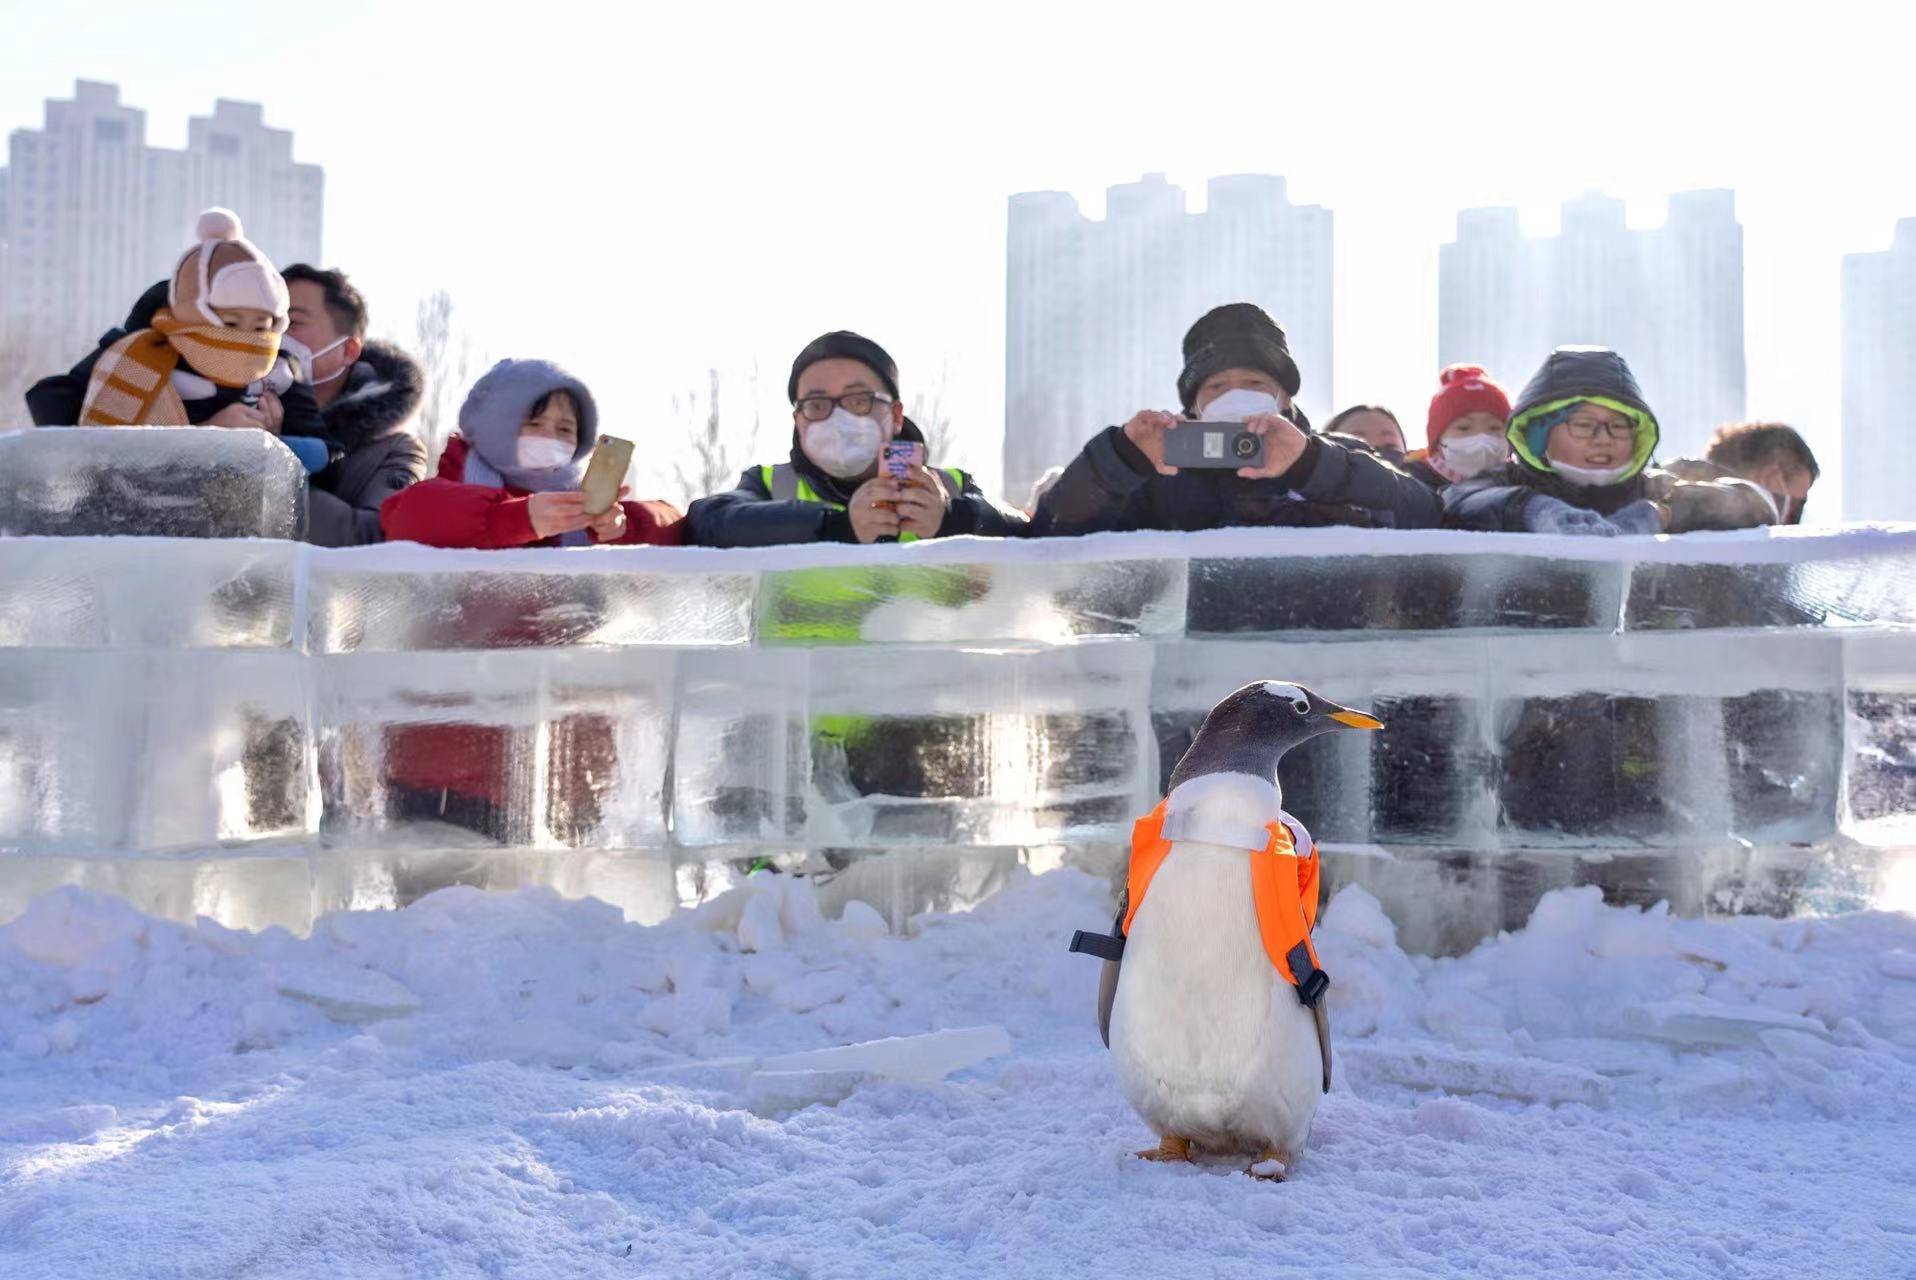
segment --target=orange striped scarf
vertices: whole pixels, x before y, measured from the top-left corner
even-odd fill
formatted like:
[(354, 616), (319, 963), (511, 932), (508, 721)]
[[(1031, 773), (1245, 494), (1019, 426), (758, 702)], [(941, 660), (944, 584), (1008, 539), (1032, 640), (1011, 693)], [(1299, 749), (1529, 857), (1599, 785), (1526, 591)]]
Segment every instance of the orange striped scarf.
[(129, 334), (101, 352), (92, 370), (78, 423), (83, 426), (188, 425), (187, 409), (171, 382), (172, 372), (183, 358), (192, 370), (222, 386), (243, 387), (265, 376), (277, 358), (280, 334), (273, 332), (256, 333), (207, 324), (187, 324), (163, 308), (154, 315), (152, 327)]

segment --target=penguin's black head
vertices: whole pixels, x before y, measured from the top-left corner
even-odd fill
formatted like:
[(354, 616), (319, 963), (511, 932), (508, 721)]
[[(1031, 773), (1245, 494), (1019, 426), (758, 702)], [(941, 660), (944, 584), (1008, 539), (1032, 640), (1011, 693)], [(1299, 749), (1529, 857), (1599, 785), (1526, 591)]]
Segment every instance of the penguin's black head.
[(1237, 772), (1275, 780), (1278, 762), (1288, 750), (1317, 735), (1337, 728), (1382, 729), (1380, 720), (1324, 699), (1301, 686), (1278, 681), (1261, 681), (1236, 690), (1213, 708), (1169, 781), (1173, 790), (1186, 779), (1212, 773)]

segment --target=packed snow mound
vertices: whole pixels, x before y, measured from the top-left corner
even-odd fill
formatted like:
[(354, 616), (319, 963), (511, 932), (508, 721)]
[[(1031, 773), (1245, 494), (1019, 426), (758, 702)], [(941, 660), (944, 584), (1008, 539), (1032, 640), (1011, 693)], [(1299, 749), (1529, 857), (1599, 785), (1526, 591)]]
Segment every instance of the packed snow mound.
[[(1331, 986), (1337, 1081), (1291, 1181), (1274, 1187), (1214, 1167), (1168, 1169), (1128, 1158), (1152, 1137), (1122, 1103), (1094, 1025), (1098, 965), (1064, 951), (1072, 930), (1110, 919), (1105, 882), (1066, 870), (1022, 876), (969, 913), (920, 916), (898, 937), (867, 907), (827, 920), (808, 881), (768, 874), (652, 928), (628, 924), (614, 907), (540, 891), (440, 890), (402, 911), (334, 914), (304, 938), (150, 919), (116, 900), (68, 887), (42, 896), (0, 933), (0, 1264), (7, 1276), (390, 1275), (1066, 1275), (1118, 1254), (1167, 1275), (1252, 1275), (1296, 1265), (1320, 1274), (1526, 1275), (1538, 1274), (1797, 1275), (1804, 1255), (1842, 1276), (1911, 1275), (1916, 1246), (1907, 1211), (1916, 1187), (1916, 917), (1877, 913), (1823, 919), (1698, 921), (1605, 906), (1589, 888), (1550, 894), (1527, 927), (1451, 960), (1407, 955), (1375, 899), (1353, 887), (1327, 906), (1317, 940)], [(949, 1077), (898, 1082), (870, 1070), (737, 1072), (704, 1063), (773, 1060), (838, 1044), (998, 1025), (1013, 1048)]]

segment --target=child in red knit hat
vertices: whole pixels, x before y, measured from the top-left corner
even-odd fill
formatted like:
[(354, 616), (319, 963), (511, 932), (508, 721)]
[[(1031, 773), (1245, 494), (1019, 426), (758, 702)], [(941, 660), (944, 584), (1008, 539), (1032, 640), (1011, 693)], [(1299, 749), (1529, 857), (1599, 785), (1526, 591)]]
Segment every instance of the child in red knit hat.
[(1410, 456), (1409, 470), (1437, 490), (1471, 478), (1508, 461), (1509, 445), (1505, 434), (1511, 406), (1506, 392), (1479, 365), (1461, 364), (1447, 367), (1440, 373), (1440, 388), (1431, 400), (1427, 421), (1427, 447)]

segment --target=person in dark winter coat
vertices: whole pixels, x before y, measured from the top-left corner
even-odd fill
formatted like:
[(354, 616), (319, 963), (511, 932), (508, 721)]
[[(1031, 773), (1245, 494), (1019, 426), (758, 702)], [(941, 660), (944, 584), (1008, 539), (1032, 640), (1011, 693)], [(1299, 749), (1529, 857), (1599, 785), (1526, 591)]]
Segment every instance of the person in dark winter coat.
[(1426, 446), (1410, 455), (1405, 469), (1438, 492), (1507, 463), (1510, 451), (1505, 434), (1511, 410), (1507, 394), (1479, 365), (1449, 365), (1440, 374), (1440, 386), (1428, 406)]
[(935, 468), (923, 457), (896, 480), (882, 464), (883, 446), (895, 440), (924, 445), (924, 436), (902, 409), (895, 361), (875, 342), (846, 330), (821, 335), (798, 353), (788, 383), (794, 427), (788, 461), (749, 468), (733, 490), (695, 500), (687, 511), (688, 541), (701, 546), (735, 547), (817, 542), (866, 543), (961, 535), (1016, 536), (1024, 532), (1025, 519), (992, 503), (969, 475), (957, 468)]
[(238, 218), (226, 209), (209, 209), (195, 227), (197, 243), (181, 257), (172, 276), (149, 287), (134, 304), (123, 327), (107, 331), (94, 350), (67, 373), (41, 379), (25, 395), (30, 415), (38, 426), (204, 425), (264, 429), (310, 447), (292, 446), (310, 473), (326, 463), (318, 406), (283, 340), (289, 324), (287, 290), (281, 275), (244, 236)]
[(290, 297), (290, 325), (282, 343), (299, 361), (322, 418), (321, 436), (330, 447), (330, 464), (310, 479), (308, 542), (323, 546), (351, 546), (381, 541), (380, 506), (388, 497), (425, 477), (428, 453), (411, 426), (424, 392), (424, 374), (415, 360), (394, 344), (366, 339), (369, 315), (365, 299), (342, 272), (297, 263), (284, 271)]
[[(1040, 536), (1129, 530), (1201, 530), (1228, 526), (1357, 525), (1415, 528), (1435, 526), (1441, 508), (1430, 490), (1353, 439), (1345, 444), (1314, 434), (1304, 414), (1291, 402), (1302, 382), (1281, 329), (1253, 303), (1235, 303), (1213, 309), (1192, 326), (1183, 340), (1185, 367), (1177, 383), (1183, 415), (1147, 409), (1093, 437), (1040, 501), (1032, 528)], [(1233, 470), (1179, 469), (1164, 462), (1165, 432), (1183, 420), (1239, 421), (1263, 439), (1266, 466)]]
[(1753, 485), (1733, 479), (1689, 483), (1650, 463), (1659, 438), (1658, 424), (1623, 357), (1602, 347), (1568, 346), (1555, 349), (1520, 394), (1505, 434), (1515, 458), (1504, 466), (1449, 488), (1444, 494), (1445, 524), (1453, 528), (1605, 536), (1751, 527), (1775, 522), (1775, 511)]
[(1670, 464), (1670, 471), (1683, 480), (1704, 481), (1738, 478), (1754, 484), (1769, 499), (1780, 524), (1800, 524), (1811, 488), (1820, 476), (1820, 467), (1811, 449), (1796, 430), (1784, 423), (1751, 421), (1726, 425), (1718, 428), (1703, 460), (1678, 460)]
[(681, 542), (681, 514), (665, 502), (617, 501), (600, 516), (588, 516), (579, 486), (599, 434), (595, 400), (580, 380), (548, 361), (505, 359), (477, 381), (459, 410), (459, 431), (448, 439), (437, 476), (387, 497), (379, 513), (388, 538), (444, 547), (499, 549), (530, 546), (634, 544), (677, 545)]

